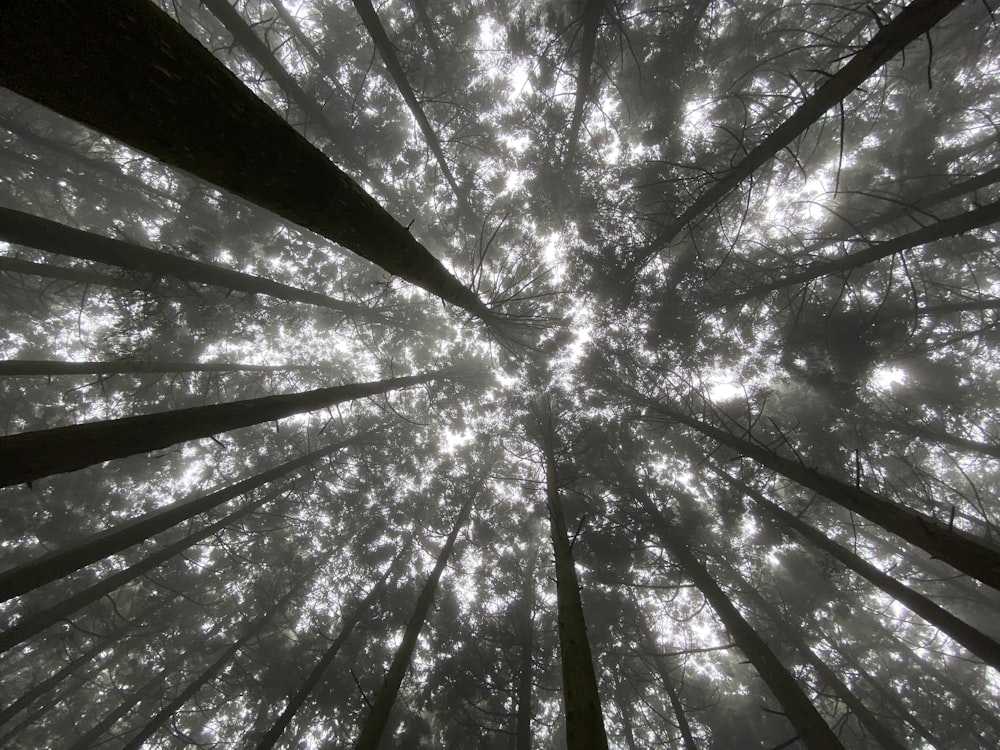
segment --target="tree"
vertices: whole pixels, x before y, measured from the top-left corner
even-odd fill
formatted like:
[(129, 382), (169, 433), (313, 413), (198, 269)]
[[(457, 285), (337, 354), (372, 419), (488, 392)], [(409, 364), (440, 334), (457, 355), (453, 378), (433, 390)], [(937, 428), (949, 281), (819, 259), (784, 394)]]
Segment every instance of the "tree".
[(979, 747), (1000, 745), (998, 369), (998, 34), (984, 3), (920, 0), (832, 3), (574, 0), (569, 3), (267, 0), (0, 1), (0, 354), (0, 745), (7, 747), (377, 747), (381, 749)]

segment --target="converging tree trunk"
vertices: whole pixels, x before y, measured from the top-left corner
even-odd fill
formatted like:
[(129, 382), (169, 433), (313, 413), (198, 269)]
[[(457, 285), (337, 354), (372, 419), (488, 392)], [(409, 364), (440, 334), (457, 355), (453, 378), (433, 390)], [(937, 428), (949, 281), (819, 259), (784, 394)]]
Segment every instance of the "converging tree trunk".
[(650, 655), (655, 670), (667, 694), (681, 734), (684, 750), (698, 750), (687, 715), (680, 696), (666, 667), (661, 656), (657, 654), (657, 650), (653, 635), (645, 618), (636, 623), (642, 636), (642, 642), (645, 649)]
[[(98, 262), (126, 270), (252, 294), (260, 294), (287, 301), (314, 305), (382, 324), (398, 325), (388, 318), (363, 305), (333, 298), (252, 275), (87, 232), (15, 210), (0, 207), (0, 240), (70, 257)], [(135, 286), (134, 282), (116, 278), (114, 286)]]
[(583, 122), (586, 104), (592, 97), (593, 82), (592, 77), (592, 69), (600, 24), (605, 5), (605, 0), (586, 0), (581, 21), (582, 25), (575, 98), (567, 142), (564, 162), (566, 170), (571, 170), (575, 164), (578, 142)]
[(420, 632), (425, 622), (434, 598), (438, 583), (455, 546), (457, 536), (468, 521), (476, 496), (472, 493), (463, 505), (432, 570), (419, 595), (412, 615), (404, 631), (402, 640), (394, 655), (392, 663), (385, 677), (383, 685), (364, 723), (355, 746), (356, 750), (377, 750), (386, 728), (402, 682), (410, 666)]
[(891, 21), (883, 25), (869, 43), (860, 50), (839, 70), (831, 76), (801, 103), (793, 114), (698, 198), (656, 237), (639, 259), (643, 264), (664, 248), (693, 221), (716, 205), (759, 168), (792, 143), (823, 115), (842, 101), (909, 44), (922, 36), (960, 4), (962, 0), (913, 0)]
[(96, 362), (67, 362), (47, 360), (0, 360), (0, 377), (44, 376), (49, 377), (71, 375), (110, 375), (152, 373), (186, 373), (203, 372), (216, 373), (239, 372), (263, 372), (268, 373), (320, 371), (324, 369), (322, 365), (257, 365), (237, 363), (221, 363), (142, 361), (127, 360)]
[(90, 564), (147, 540), (153, 536), (233, 499), (307, 466), (346, 447), (364, 442), (365, 435), (338, 442), (203, 496), (176, 502), (89, 536), (77, 543), (0, 573), (0, 602), (22, 595), (63, 577)]
[(273, 396), (131, 417), (17, 434), (0, 438), (0, 486), (7, 486), (58, 473), (72, 471), (104, 461), (156, 450), (175, 444), (326, 407), (343, 402), (372, 396), (449, 377), (449, 371), (435, 371), (424, 374), (320, 389), (294, 394)]
[(16, 92), (210, 182), (336, 242), (394, 274), (491, 323), (494, 317), (483, 301), (455, 277), (368, 194), (261, 101), (213, 55), (153, 3), (116, 0), (84, 6), (70, 0), (17, 0), (0, 5), (0, 84)]

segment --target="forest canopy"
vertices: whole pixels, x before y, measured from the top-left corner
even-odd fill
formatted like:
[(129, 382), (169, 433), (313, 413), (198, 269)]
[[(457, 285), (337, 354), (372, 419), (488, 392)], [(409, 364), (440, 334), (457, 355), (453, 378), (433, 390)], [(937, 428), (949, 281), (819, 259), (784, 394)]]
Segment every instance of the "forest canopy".
[(731, 748), (983, 748), (1000, 746), (1000, 361), (1000, 50), (992, 0), (931, 0), (819, 3), (766, 0), (467, 0), (106, 0), (4, 0), (0, 23), (0, 747), (137, 748)]

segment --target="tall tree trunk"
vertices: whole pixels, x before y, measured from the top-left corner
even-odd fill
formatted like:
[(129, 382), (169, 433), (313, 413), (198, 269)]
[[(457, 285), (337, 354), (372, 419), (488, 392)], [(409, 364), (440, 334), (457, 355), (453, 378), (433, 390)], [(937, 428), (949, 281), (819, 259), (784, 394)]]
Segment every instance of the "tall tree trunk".
[(519, 642), (520, 651), (516, 697), (516, 711), (515, 744), (516, 750), (532, 750), (532, 735), (531, 728), (532, 714), (534, 630), (535, 584), (535, 561), (533, 553), (530, 563), (524, 573), (520, 603)]
[(88, 663), (98, 654), (109, 647), (108, 639), (97, 638), (93, 645), (52, 674), (47, 678), (23, 693), (7, 707), (0, 711), (0, 726), (4, 725), (18, 714), (73, 674), (80, 668)]
[(295, 394), (279, 395), (96, 422), (17, 434), (0, 438), (0, 488), (59, 473), (72, 471), (105, 461), (160, 449), (179, 443), (323, 408), (342, 402), (359, 399), (448, 377), (448, 371), (435, 371), (425, 374), (314, 390)]
[(393, 82), (417, 123), (442, 172), (442, 174), (462, 206), (468, 208), (467, 198), (460, 189), (448, 164), (436, 132), (427, 117), (409, 82), (393, 45), (370, 0), (352, 0), (354, 6), (373, 41)]
[(560, 493), (555, 451), (555, 436), (551, 407), (547, 403), (539, 420), (538, 440), (542, 453), (545, 472), (546, 498), (555, 563), (557, 603), (557, 614), (568, 747), (574, 750), (607, 750), (608, 746), (598, 685), (582, 605), (579, 586)]
[(804, 539), (831, 556), (944, 633), (995, 669), (1000, 669), (1000, 643), (947, 611), (923, 595), (906, 586), (832, 540), (825, 534), (766, 498), (758, 491), (735, 478), (714, 464), (709, 463), (710, 468), (747, 497), (767, 516), (792, 530)]
[[(804, 283), (833, 274), (851, 270), (896, 254), (934, 241), (951, 237), (1000, 222), (1000, 200), (956, 216), (948, 218), (896, 238), (875, 243), (864, 249), (846, 255), (837, 259), (813, 264), (800, 271), (789, 274), (778, 281), (757, 286), (746, 292), (731, 298), (719, 307), (726, 307), (740, 304), (746, 300), (762, 296), (771, 292)], [(948, 252), (950, 248), (944, 248), (942, 252)]]
[(960, 4), (962, 0), (913, 0), (892, 21), (883, 25), (869, 43), (855, 54), (848, 62), (802, 102), (793, 114), (751, 151), (723, 177), (710, 187), (657, 236), (639, 259), (642, 264), (666, 247), (686, 226), (720, 202), (760, 167), (789, 145), (827, 112), (841, 102), (905, 47), (922, 36)]
[(30, 261), (0, 255), (0, 272), (14, 273), (63, 280), (82, 284), (102, 286), (113, 288), (132, 288), (136, 285), (130, 281), (94, 271), (87, 268), (68, 267)]
[(368, 194), (261, 101), (213, 55), (150, 1), (110, 0), (87, 8), (71, 0), (14, 0), (0, 5), (0, 85), (86, 124), (339, 243), (384, 269), (491, 323), (496, 320), (483, 301), (448, 272), (440, 262)]
[(810, 648), (800, 632), (787, 617), (761, 595), (757, 589), (749, 585), (732, 565), (724, 563), (731, 577), (739, 590), (751, 605), (769, 619), (777, 629), (781, 639), (787, 642), (804, 657), (820, 677), (850, 710), (859, 722), (884, 750), (906, 750), (905, 746), (891, 732), (848, 687), (836, 672)]
[(52, 626), (68, 618), (78, 611), (161, 565), (198, 543), (252, 513), (284, 492), (288, 488), (282, 487), (273, 489), (258, 499), (250, 502), (221, 519), (198, 530), (99, 582), (39, 612), (27, 614), (14, 626), (0, 633), (0, 654)]
[(945, 524), (865, 490), (821, 473), (798, 462), (780, 456), (764, 446), (736, 436), (728, 431), (703, 422), (684, 413), (679, 409), (649, 400), (645, 400), (652, 409), (696, 430), (779, 474), (856, 513), (967, 574), (994, 588), (1000, 589), (1000, 553), (971, 536), (950, 528)]
[(564, 163), (566, 172), (573, 169), (576, 159), (578, 143), (587, 101), (592, 98), (592, 70), (598, 34), (606, 0), (586, 0), (582, 18), (581, 41), (574, 106), (567, 141)]
[(404, 677), (410, 666), (418, 637), (434, 599), (437, 585), (455, 545), (458, 534), (465, 525), (471, 513), (475, 495), (470, 495), (461, 509), (453, 527), (418, 598), (412, 615), (406, 626), (402, 640), (396, 652), (381, 689), (362, 728), (355, 746), (356, 750), (377, 750)]
[(108, 375), (154, 373), (182, 373), (205, 372), (215, 373), (238, 372), (262, 372), (269, 373), (321, 371), (324, 367), (320, 365), (258, 365), (235, 363), (217, 363), (120, 360), (116, 361), (69, 362), (46, 360), (19, 360), (0, 360), (0, 377), (44, 376), (49, 377), (67, 375)]
[(255, 750), (271, 750), (278, 742), (295, 715), (305, 703), (312, 691), (321, 681), (326, 671), (332, 663), (340, 649), (350, 636), (362, 617), (383, 593), (394, 566), (390, 566), (364, 599), (355, 605), (349, 617), (345, 619), (337, 636), (330, 644), (319, 661), (289, 701), (270, 729), (266, 732), (255, 746)]
[[(977, 453), (996, 459), (1000, 459), (1000, 444), (995, 444), (972, 440), (958, 436), (923, 425), (915, 425), (891, 417), (887, 419), (871, 420), (871, 424), (878, 429), (885, 429), (918, 438), (922, 440), (954, 447), (963, 451)], [(997, 306), (1000, 307), (1000, 302), (996, 302)]]
[[(182, 280), (255, 295), (260, 294), (291, 302), (298, 302), (326, 308), (378, 323), (396, 325), (393, 321), (363, 305), (333, 298), (252, 275), (87, 232), (15, 210), (0, 207), (0, 240), (70, 257), (94, 261), (126, 270)], [(116, 280), (118, 285), (123, 285), (123, 280)]]
[(162, 708), (123, 746), (123, 750), (138, 750), (189, 700), (205, 685), (215, 678), (236, 656), (239, 651), (246, 642), (257, 635), (275, 614), (282, 611), (291, 599), (304, 589), (307, 579), (289, 588), (277, 602), (269, 605), (260, 617), (246, 628), (239, 638), (227, 647), (220, 656), (209, 665), (198, 677), (187, 684), (167, 705)]
[(23, 595), (84, 567), (149, 539), (153, 536), (233, 499), (307, 466), (343, 448), (362, 442), (364, 435), (338, 442), (203, 496), (170, 504), (108, 529), (98, 532), (67, 548), (53, 552), (19, 566), (0, 573), (0, 602)]
[(636, 493), (634, 498), (642, 505), (650, 519), (659, 539), (674, 560), (705, 597), (734, 641), (747, 656), (783, 708), (786, 715), (807, 747), (825, 750), (844, 747), (839, 740), (785, 667), (739, 612), (703, 565), (677, 534), (672, 534), (667, 522), (646, 496)]
[(645, 650), (650, 654), (654, 667), (667, 694), (681, 734), (684, 750), (698, 750), (682, 701), (670, 675), (663, 662), (663, 657), (659, 655), (652, 632), (644, 619), (639, 621), (637, 625), (642, 635), (642, 640)]

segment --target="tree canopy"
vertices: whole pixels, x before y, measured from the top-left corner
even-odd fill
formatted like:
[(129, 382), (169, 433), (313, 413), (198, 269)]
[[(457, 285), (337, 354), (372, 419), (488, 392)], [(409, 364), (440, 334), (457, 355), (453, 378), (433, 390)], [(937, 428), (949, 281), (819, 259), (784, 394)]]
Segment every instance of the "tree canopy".
[(107, 0), (10, 0), (0, 3), (0, 592), (0, 747), (143, 748), (683, 748), (967, 748), (1000, 746), (1000, 253), (1000, 40), (990, 0), (879, 0), (875, 2), (441, 0)]

